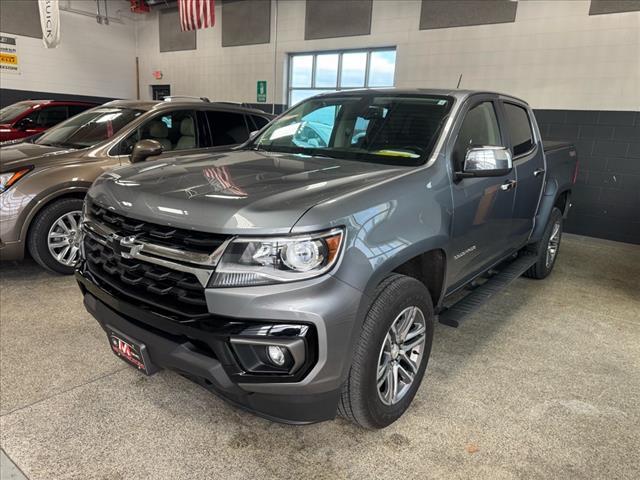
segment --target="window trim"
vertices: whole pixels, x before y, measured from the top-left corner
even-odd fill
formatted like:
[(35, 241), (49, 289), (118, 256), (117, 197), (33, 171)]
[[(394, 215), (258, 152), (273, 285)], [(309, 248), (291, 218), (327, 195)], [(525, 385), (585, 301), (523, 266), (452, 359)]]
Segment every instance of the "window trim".
[[(512, 154), (514, 162), (532, 154), (537, 151), (538, 145), (538, 140), (532, 119), (530, 110), (527, 106), (511, 100), (500, 99), (500, 107), (503, 112), (503, 114), (505, 125), (505, 132), (508, 138), (508, 147)], [(508, 104), (521, 108), (522, 108), (527, 116), (529, 126), (532, 136), (532, 147), (527, 151), (517, 155), (514, 154), (513, 141), (511, 137), (511, 133), (508, 127), (507, 115), (505, 106)]]
[[(484, 103), (492, 103), (500, 137), (502, 143), (501, 147), (505, 148), (509, 148), (510, 142), (510, 138), (502, 124), (503, 123), (502, 106), (495, 97), (483, 96), (478, 97), (470, 97), (466, 105), (463, 105), (461, 111), (457, 112), (459, 119), (455, 126), (452, 129), (451, 139), (448, 145), (447, 152), (452, 169), (455, 174), (457, 166), (455, 156), (455, 149), (462, 126), (469, 112), (474, 108)], [(461, 160), (464, 164), (464, 159)]]
[[(327, 90), (344, 91), (366, 88), (391, 88), (395, 87), (397, 59), (397, 46), (387, 46), (383, 47), (347, 49), (321, 50), (297, 52), (292, 52), (288, 54), (287, 83), (286, 98), (288, 107), (292, 106), (291, 98), (293, 90), (312, 90), (322, 92)], [(392, 85), (370, 87), (369, 82), (371, 58), (372, 53), (382, 51), (392, 51), (396, 53), (396, 61), (394, 64), (394, 79)], [(365, 76), (363, 86), (351, 87), (341, 87), (343, 55), (352, 53), (366, 53)], [(335, 88), (327, 87), (315, 87), (317, 60), (317, 56), (328, 54), (338, 54), (338, 59), (336, 83)], [(293, 87), (291, 82), (293, 77), (293, 57), (300, 56), (307, 56), (312, 55), (311, 87)]]

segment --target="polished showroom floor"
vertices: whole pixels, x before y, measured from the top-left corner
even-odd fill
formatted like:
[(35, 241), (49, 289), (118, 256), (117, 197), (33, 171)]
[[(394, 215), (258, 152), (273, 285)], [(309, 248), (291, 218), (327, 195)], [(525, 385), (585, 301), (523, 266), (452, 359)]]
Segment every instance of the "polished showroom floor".
[[(411, 409), (399, 422), (380, 432), (362, 431), (341, 420), (303, 427), (277, 425), (234, 408), (171, 371), (146, 378), (114, 357), (98, 324), (85, 311), (74, 279), (46, 274), (32, 262), (1, 265), (0, 302), (0, 437), (2, 449), (28, 479), (88, 479), (383, 478), (637, 478), (640, 463), (640, 247), (574, 236), (565, 236), (555, 272), (545, 281), (519, 279), (457, 330), (438, 324), (427, 375)], [(3, 469), (10, 467), (5, 455)]]

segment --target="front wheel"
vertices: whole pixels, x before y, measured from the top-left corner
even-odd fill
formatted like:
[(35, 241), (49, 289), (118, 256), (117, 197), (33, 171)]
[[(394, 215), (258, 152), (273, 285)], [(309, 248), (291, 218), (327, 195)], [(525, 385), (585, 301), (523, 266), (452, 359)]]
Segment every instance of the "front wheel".
[(80, 256), (80, 242), (81, 238), (80, 225), (82, 214), (83, 199), (75, 198), (67, 198), (56, 201), (45, 207), (35, 218), (31, 227), (28, 240), (28, 246), (31, 256), (43, 267), (51, 271), (63, 274), (72, 274)]
[(535, 244), (534, 248), (537, 253), (537, 262), (525, 272), (523, 276), (536, 279), (544, 279), (550, 274), (554, 266), (559, 251), (562, 233), (563, 219), (562, 213), (558, 208), (554, 207), (550, 215), (546, 229), (540, 241)]
[(430, 353), (434, 332), (433, 308), (429, 291), (421, 282), (403, 275), (393, 274), (385, 279), (378, 288), (376, 297), (365, 319), (349, 373), (343, 388), (338, 410), (341, 416), (365, 428), (384, 428), (398, 419), (410, 405), (422, 381)]

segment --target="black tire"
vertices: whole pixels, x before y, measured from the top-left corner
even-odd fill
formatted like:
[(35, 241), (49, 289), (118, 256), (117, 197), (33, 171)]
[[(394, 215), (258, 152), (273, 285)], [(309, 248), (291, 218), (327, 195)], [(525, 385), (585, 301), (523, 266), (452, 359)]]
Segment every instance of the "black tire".
[(83, 203), (83, 199), (73, 198), (63, 198), (52, 203), (41, 210), (36, 216), (31, 225), (27, 242), (29, 252), (34, 260), (43, 267), (48, 270), (57, 273), (68, 275), (74, 273), (74, 268), (64, 265), (57, 260), (51, 253), (48, 246), (48, 233), (55, 221), (67, 213), (75, 211), (82, 211)]
[[(551, 213), (546, 227), (543, 236), (537, 243), (532, 246), (531, 250), (537, 255), (537, 262), (525, 272), (523, 276), (534, 279), (544, 279), (550, 274), (554, 266), (559, 252), (563, 223), (563, 217), (562, 213), (558, 208), (554, 207)], [(555, 224), (559, 224), (559, 229), (557, 235), (557, 244), (555, 254), (549, 264), (547, 261), (547, 253), (551, 240)]]
[[(421, 383), (428, 361), (432, 345), (434, 326), (434, 316), (431, 298), (428, 290), (422, 283), (413, 278), (398, 274), (392, 274), (383, 281), (377, 289), (375, 298), (364, 321), (360, 337), (355, 349), (353, 361), (342, 391), (338, 409), (339, 415), (364, 428), (373, 429), (383, 428), (394, 422), (407, 410)], [(413, 381), (398, 402), (392, 405), (387, 405), (381, 400), (376, 379), (381, 349), (391, 325), (402, 311), (411, 306), (419, 307), (423, 314), (425, 322), (425, 340), (419, 365)]]

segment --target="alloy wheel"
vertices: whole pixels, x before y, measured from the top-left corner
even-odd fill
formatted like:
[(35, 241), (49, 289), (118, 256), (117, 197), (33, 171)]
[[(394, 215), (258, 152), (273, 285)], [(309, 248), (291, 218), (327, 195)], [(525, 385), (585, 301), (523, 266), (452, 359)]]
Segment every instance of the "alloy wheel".
[(81, 230), (80, 228), (82, 212), (78, 210), (66, 213), (54, 221), (48, 233), (47, 243), (49, 251), (53, 257), (61, 264), (68, 267), (73, 267), (78, 262), (80, 255)]
[(394, 320), (386, 335), (380, 350), (377, 367), (377, 373), (376, 377), (378, 394), (381, 401), (386, 405), (393, 405), (397, 403), (407, 394), (417, 375), (422, 359), (426, 336), (426, 323), (424, 315), (421, 309), (415, 306), (411, 306), (404, 309)]
[(554, 223), (552, 231), (547, 247), (546, 258), (545, 263), (547, 268), (550, 268), (554, 261), (557, 254), (560, 242), (560, 235), (561, 225), (559, 221)]

